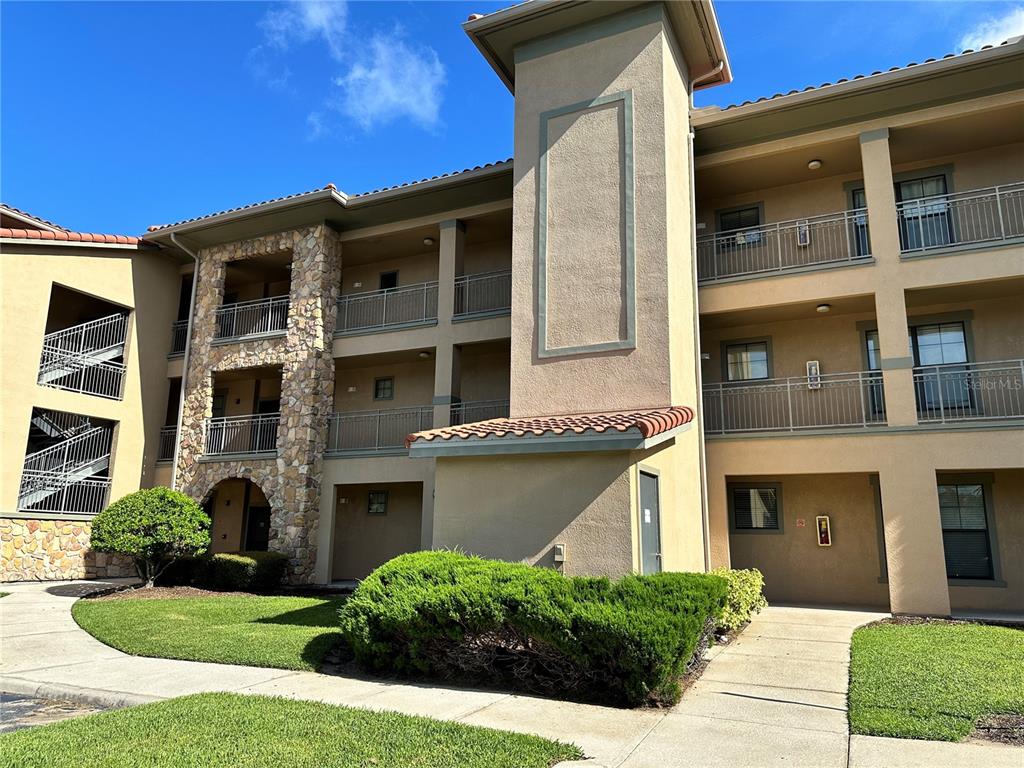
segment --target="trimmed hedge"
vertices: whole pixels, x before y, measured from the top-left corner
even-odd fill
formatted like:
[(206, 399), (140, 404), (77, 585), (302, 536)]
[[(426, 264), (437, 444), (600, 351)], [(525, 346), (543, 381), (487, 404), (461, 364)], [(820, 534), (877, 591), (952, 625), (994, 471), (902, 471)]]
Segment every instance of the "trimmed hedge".
[(615, 583), (605, 578), (566, 577), (552, 570), (440, 551), (400, 555), (366, 577), (340, 611), (341, 630), (360, 664), (372, 670), (473, 681), (541, 693), (628, 706), (675, 703), (680, 698), (680, 679), (703, 650), (728, 596), (726, 580), (709, 574), (677, 573), (625, 577)]
[(763, 575), (758, 569), (735, 569), (717, 568), (710, 573), (725, 579), (728, 583), (728, 596), (725, 607), (719, 622), (718, 628), (727, 632), (739, 629), (751, 620), (753, 615), (768, 605), (763, 593), (764, 579)]
[(218, 591), (271, 592), (280, 587), (285, 575), (288, 563), (288, 556), (277, 552), (252, 551), (248, 552), (222, 553), (179, 560), (168, 568), (160, 582), (163, 586), (191, 586)]

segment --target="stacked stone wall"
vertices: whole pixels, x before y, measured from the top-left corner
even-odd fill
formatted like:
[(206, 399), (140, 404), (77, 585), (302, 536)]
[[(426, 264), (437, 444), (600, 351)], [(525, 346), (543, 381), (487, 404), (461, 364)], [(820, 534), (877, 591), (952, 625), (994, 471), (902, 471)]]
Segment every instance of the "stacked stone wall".
[(89, 546), (91, 526), (87, 521), (0, 518), (0, 582), (62, 580), (93, 578), (98, 579), (133, 576), (137, 573), (130, 559), (92, 551)]

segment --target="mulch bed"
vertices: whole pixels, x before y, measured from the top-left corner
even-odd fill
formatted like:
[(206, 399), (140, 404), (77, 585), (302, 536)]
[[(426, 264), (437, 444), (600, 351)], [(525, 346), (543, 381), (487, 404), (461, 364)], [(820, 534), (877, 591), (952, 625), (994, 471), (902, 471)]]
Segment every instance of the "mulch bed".
[(200, 598), (211, 597), (257, 597), (253, 593), (215, 591), (186, 586), (178, 587), (161, 587), (155, 586), (151, 588), (134, 587), (101, 594), (88, 598), (94, 600), (120, 600), (163, 599)]
[(976, 739), (1016, 746), (1024, 746), (1024, 715), (999, 714), (986, 716), (978, 721), (971, 736)]

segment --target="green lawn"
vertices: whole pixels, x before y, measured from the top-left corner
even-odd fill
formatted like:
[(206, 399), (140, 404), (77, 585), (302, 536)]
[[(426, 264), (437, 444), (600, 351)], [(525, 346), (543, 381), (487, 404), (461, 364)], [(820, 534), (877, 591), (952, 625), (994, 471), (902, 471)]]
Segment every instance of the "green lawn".
[(102, 642), (133, 655), (250, 665), (300, 670), (316, 670), (324, 656), (339, 640), (337, 611), (345, 598), (226, 596), (176, 599), (79, 600), (72, 608), (73, 616), (80, 626)]
[(849, 700), (851, 732), (860, 734), (955, 741), (968, 736), (979, 716), (1001, 713), (1024, 714), (1024, 630), (973, 624), (950, 624), (934, 623), (911, 625), (883, 624), (856, 629), (852, 640)]
[(0, 736), (0, 766), (27, 768), (176, 768), (186, 766), (245, 768), (265, 767), (312, 768), (545, 768), (559, 761), (582, 757), (578, 749), (541, 738), (397, 714), (276, 698), (227, 694), (200, 694), (137, 707), (87, 716)]

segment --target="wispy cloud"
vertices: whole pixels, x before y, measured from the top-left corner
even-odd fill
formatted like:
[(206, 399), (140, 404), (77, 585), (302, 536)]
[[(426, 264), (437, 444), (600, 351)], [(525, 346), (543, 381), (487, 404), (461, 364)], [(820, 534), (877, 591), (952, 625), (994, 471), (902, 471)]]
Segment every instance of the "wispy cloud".
[(437, 126), (446, 78), (445, 69), (434, 50), (428, 47), (414, 48), (403, 39), (399, 30), (389, 35), (374, 35), (361, 59), (356, 62), (346, 74), (336, 79), (335, 83), (343, 91), (338, 105), (342, 113), (352, 118), (365, 130), (406, 117), (422, 127), (431, 128)]
[(428, 46), (415, 46), (407, 41), (402, 29), (397, 27), (390, 32), (373, 34), (367, 43), (365, 35), (351, 29), (346, 0), (292, 0), (267, 11), (259, 23), (263, 36), (263, 42), (250, 51), (250, 67), (255, 77), (270, 88), (291, 90), (291, 72), (283, 60), (298, 45), (322, 43), (331, 59), (345, 67), (328, 82), (320, 105), (306, 116), (308, 138), (314, 139), (331, 131), (330, 113), (337, 122), (339, 114), (353, 121), (364, 130), (405, 119), (427, 129), (434, 129), (440, 122), (440, 110), (446, 78), (446, 71), (436, 52)]
[(977, 49), (985, 45), (996, 45), (1008, 39), (1024, 34), (1024, 5), (1018, 5), (1008, 9), (1004, 14), (997, 16), (990, 16), (980, 21), (962, 36), (959, 42), (959, 50), (970, 49)]

